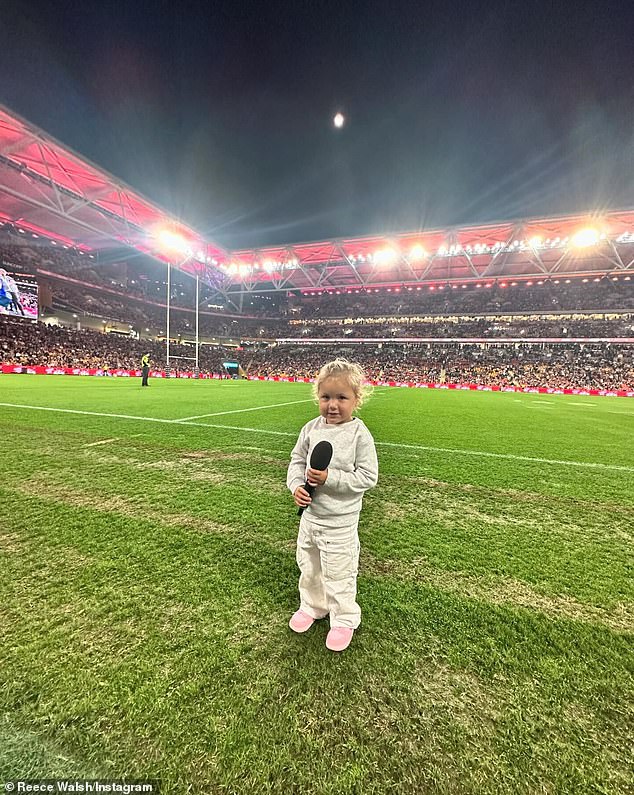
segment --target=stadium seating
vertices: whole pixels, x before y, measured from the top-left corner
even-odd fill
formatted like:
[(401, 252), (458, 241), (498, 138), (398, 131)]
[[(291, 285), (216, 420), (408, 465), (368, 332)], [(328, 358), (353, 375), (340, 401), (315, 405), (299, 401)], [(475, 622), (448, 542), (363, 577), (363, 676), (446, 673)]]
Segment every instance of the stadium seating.
[[(199, 332), (204, 341), (243, 343), (239, 358), (250, 374), (261, 376), (312, 377), (325, 359), (343, 354), (362, 363), (372, 379), (405, 382), (443, 382), (612, 389), (634, 388), (633, 344), (625, 341), (634, 339), (634, 284), (628, 275), (617, 277), (560, 278), (535, 282), (507, 281), (387, 288), (327, 290), (311, 294), (252, 295), (241, 316), (229, 302), (199, 314)], [(165, 343), (155, 339), (165, 333), (165, 283), (158, 264), (153, 272), (135, 262), (99, 264), (88, 254), (60, 246), (53, 248), (5, 223), (0, 228), (0, 263), (12, 273), (29, 273), (46, 282), (52, 299), (48, 312), (74, 316), (85, 326), (89, 318), (103, 319), (104, 325), (114, 320), (136, 331), (129, 337), (0, 318), (0, 358), (4, 363), (69, 367), (137, 368), (140, 356), (148, 350), (155, 364), (165, 362)], [(194, 337), (193, 280), (175, 274), (172, 288), (171, 355), (192, 356), (192, 349), (177, 342)], [(227, 351), (217, 345), (203, 345), (200, 351), (200, 368), (207, 372), (220, 372)], [(566, 340), (562, 342), (523, 343), (537, 338)], [(313, 340), (333, 340), (326, 344), (307, 344)], [(572, 342), (579, 338), (602, 341)], [(372, 342), (354, 344), (362, 338)]]

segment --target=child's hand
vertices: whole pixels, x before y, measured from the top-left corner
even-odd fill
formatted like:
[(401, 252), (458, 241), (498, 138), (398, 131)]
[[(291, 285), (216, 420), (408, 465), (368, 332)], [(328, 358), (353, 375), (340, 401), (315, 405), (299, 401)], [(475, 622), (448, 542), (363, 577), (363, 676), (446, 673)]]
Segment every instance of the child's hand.
[(310, 485), (320, 486), (325, 484), (328, 476), (328, 469), (324, 470), (318, 470), (309, 468), (307, 472), (307, 480)]
[(298, 486), (293, 494), (293, 497), (296, 505), (301, 508), (305, 508), (310, 504), (312, 500), (309, 494), (303, 487)]

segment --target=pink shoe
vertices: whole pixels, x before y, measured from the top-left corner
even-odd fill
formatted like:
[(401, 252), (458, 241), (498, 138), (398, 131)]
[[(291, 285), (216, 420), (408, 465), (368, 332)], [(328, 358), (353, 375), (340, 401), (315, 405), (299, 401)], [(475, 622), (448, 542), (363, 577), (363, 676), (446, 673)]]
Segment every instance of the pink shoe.
[(345, 650), (349, 645), (352, 639), (354, 633), (354, 629), (345, 627), (335, 627), (330, 629), (326, 641), (326, 647), (330, 650), (339, 652)]
[(314, 624), (315, 619), (300, 609), (294, 613), (289, 622), (289, 627), (294, 631), (298, 633), (304, 633)]

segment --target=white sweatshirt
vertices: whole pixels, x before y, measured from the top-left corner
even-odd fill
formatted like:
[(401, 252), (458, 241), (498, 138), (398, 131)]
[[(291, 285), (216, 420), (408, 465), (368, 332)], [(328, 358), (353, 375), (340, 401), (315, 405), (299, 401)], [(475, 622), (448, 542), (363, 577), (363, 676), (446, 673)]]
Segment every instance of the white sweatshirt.
[(323, 526), (337, 527), (354, 521), (361, 511), (363, 493), (377, 484), (378, 476), (378, 461), (373, 437), (363, 421), (355, 417), (348, 422), (340, 424), (329, 424), (320, 416), (306, 423), (292, 452), (287, 475), (287, 485), (292, 493), (306, 482), (306, 473), (313, 449), (318, 442), (326, 440), (332, 444), (333, 454), (328, 470), (326, 484), (315, 488), (311, 503), (306, 509), (307, 518)]

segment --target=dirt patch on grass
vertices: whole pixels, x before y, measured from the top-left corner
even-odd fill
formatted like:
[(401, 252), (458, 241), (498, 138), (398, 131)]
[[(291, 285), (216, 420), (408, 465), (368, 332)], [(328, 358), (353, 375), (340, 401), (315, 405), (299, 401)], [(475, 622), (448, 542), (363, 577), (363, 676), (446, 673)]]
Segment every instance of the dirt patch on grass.
[(499, 488), (474, 484), (450, 482), (419, 476), (397, 475), (387, 475), (381, 477), (381, 483), (387, 486), (401, 490), (404, 483), (414, 484), (419, 487), (416, 491), (423, 492), (428, 491), (431, 497), (439, 492), (451, 492), (479, 497), (484, 501), (492, 499), (512, 503), (527, 503), (542, 506), (546, 503), (563, 509), (565, 505), (577, 509), (589, 508), (596, 510), (614, 512), (634, 517), (634, 507), (618, 503), (599, 502), (574, 496), (547, 494), (517, 489)]
[(582, 603), (566, 595), (544, 595), (525, 582), (506, 577), (500, 577), (488, 581), (467, 573), (439, 570), (430, 565), (428, 559), (420, 558), (410, 561), (378, 559), (361, 551), (361, 571), (369, 575), (390, 576), (395, 578), (424, 584), (438, 589), (504, 606), (511, 605), (538, 611), (550, 616), (600, 624), (617, 631), (634, 632), (634, 604), (620, 603), (613, 608), (607, 609)]
[[(181, 479), (192, 481), (202, 481), (219, 484), (238, 484), (253, 487), (254, 483), (251, 472), (258, 470), (257, 483), (276, 493), (283, 493), (286, 489), (283, 477), (271, 477), (261, 471), (275, 465), (280, 466), (280, 461), (262, 456), (255, 456), (244, 453), (227, 454), (223, 453), (198, 455), (192, 458), (188, 455), (175, 458), (144, 461), (138, 459), (110, 454), (104, 455), (91, 449), (82, 452), (88, 457), (96, 460), (101, 464), (111, 464), (128, 467), (140, 471), (161, 471), (179, 474)], [(239, 472), (219, 469), (215, 464), (229, 460), (249, 461), (253, 466), (249, 471)]]
[(11, 533), (13, 534), (4, 534), (0, 535), (0, 551), (8, 553), (16, 553), (22, 550), (22, 540), (18, 534)]
[[(520, 492), (493, 490), (433, 482), (438, 487), (434, 490), (416, 489), (414, 495), (400, 483), (385, 487), (381, 498), (368, 501), (372, 508), (365, 519), (371, 525), (397, 521), (406, 522), (415, 520), (432, 522), (448, 529), (480, 526), (499, 527), (502, 531), (511, 528), (513, 532), (524, 531), (542, 533), (546, 526), (550, 532), (567, 539), (595, 537), (603, 540), (610, 538), (619, 543), (634, 541), (634, 510), (621, 506), (615, 508), (572, 500), (552, 500), (544, 495), (531, 495), (536, 498), (523, 502)], [(407, 498), (393, 499), (404, 492)]]
[[(16, 490), (28, 496), (32, 495), (34, 489), (38, 496), (75, 507), (92, 509), (103, 513), (114, 514), (141, 521), (150, 521), (158, 524), (190, 529), (202, 532), (211, 532), (226, 535), (239, 535), (243, 538), (249, 536), (243, 527), (232, 526), (189, 514), (170, 513), (151, 507), (144, 495), (126, 498), (119, 495), (91, 494), (73, 489), (66, 485), (53, 483), (44, 478), (31, 479), (29, 488), (18, 486)], [(252, 537), (260, 539), (259, 535), (254, 532)]]

